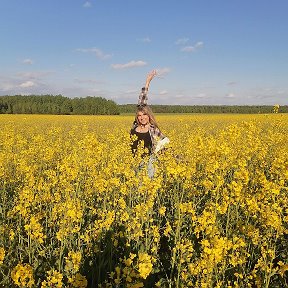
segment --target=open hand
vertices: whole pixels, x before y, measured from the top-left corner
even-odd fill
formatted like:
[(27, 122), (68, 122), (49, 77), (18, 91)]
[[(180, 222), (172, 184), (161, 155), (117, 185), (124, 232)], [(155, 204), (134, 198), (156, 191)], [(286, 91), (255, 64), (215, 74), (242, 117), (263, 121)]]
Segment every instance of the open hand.
[(150, 71), (147, 76), (146, 80), (146, 84), (145, 86), (147, 90), (152, 79), (156, 76), (157, 76), (157, 72), (154, 68), (154, 70)]

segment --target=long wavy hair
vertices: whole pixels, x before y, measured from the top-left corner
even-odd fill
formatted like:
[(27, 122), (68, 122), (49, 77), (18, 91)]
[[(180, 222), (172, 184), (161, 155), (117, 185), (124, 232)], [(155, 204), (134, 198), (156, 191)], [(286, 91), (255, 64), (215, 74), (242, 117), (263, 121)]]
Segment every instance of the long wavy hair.
[(141, 113), (148, 115), (150, 124), (153, 125), (153, 126), (158, 128), (158, 124), (157, 123), (154, 115), (150, 107), (146, 105), (140, 105), (142, 106), (138, 106), (136, 111), (135, 120), (139, 126), (139, 124), (140, 124), (138, 120), (138, 116), (137, 118), (139, 112), (143, 112)]

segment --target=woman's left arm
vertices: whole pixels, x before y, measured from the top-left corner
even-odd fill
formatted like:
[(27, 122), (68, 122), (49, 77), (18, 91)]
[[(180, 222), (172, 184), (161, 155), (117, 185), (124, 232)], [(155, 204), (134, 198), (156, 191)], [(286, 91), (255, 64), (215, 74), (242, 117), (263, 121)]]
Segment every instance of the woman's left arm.
[(141, 89), (141, 92), (138, 99), (138, 106), (147, 105), (148, 99), (148, 92), (151, 80), (157, 75), (157, 71), (155, 70), (151, 70), (153, 71), (149, 72), (146, 78), (145, 86)]

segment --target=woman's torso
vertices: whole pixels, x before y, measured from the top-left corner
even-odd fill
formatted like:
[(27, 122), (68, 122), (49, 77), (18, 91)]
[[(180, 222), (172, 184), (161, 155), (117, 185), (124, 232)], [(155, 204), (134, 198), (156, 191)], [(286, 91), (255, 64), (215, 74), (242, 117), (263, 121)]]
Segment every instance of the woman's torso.
[[(140, 131), (142, 132), (137, 131), (137, 127), (136, 127), (130, 131), (132, 136), (135, 135), (136, 137), (136, 138), (133, 142), (131, 147), (134, 154), (135, 154), (139, 145), (142, 140), (144, 147), (145, 148), (147, 149), (149, 154), (151, 154), (152, 148), (152, 141), (149, 130), (144, 132)], [(143, 153), (146, 154), (148, 153)]]

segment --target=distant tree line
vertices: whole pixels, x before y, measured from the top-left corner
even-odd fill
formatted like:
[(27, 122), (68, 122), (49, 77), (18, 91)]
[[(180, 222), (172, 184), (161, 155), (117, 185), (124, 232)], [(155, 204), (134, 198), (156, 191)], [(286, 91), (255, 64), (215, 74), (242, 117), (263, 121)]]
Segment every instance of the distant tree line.
[[(233, 106), (217, 105), (196, 105), (192, 106), (184, 105), (150, 105), (154, 113), (228, 113), (251, 114), (257, 114), (257, 113), (261, 114), (274, 113), (274, 106), (265, 105), (261, 106), (241, 106), (237, 105)], [(126, 104), (124, 105), (119, 105), (120, 113), (135, 113), (136, 109), (136, 105), (130, 104)], [(277, 113), (288, 113), (288, 105), (284, 106), (280, 106)]]
[(116, 115), (120, 113), (118, 105), (114, 101), (110, 100), (100, 97), (93, 97), (89, 96), (84, 98), (70, 98), (59, 95), (54, 96), (52, 95), (32, 95), (28, 96), (17, 95), (13, 96), (0, 96), (0, 114), (55, 114), (62, 115), (60, 114), (69, 115)]
[[(70, 98), (59, 95), (31, 95), (27, 96), (19, 95), (13, 96), (0, 96), (0, 114), (36, 114), (81, 115), (116, 115), (124, 113), (135, 113), (136, 109), (136, 104), (131, 104), (117, 105), (114, 101), (99, 97), (93, 97), (89, 96), (81, 98)], [(241, 106), (237, 105), (233, 106), (218, 105), (196, 105), (192, 106), (186, 105), (151, 105), (153, 112), (158, 113), (229, 113), (254, 114), (259, 113), (263, 114), (270, 113), (275, 113), (275, 106)], [(288, 105), (284, 106), (280, 106), (276, 109), (278, 113), (288, 113)]]

